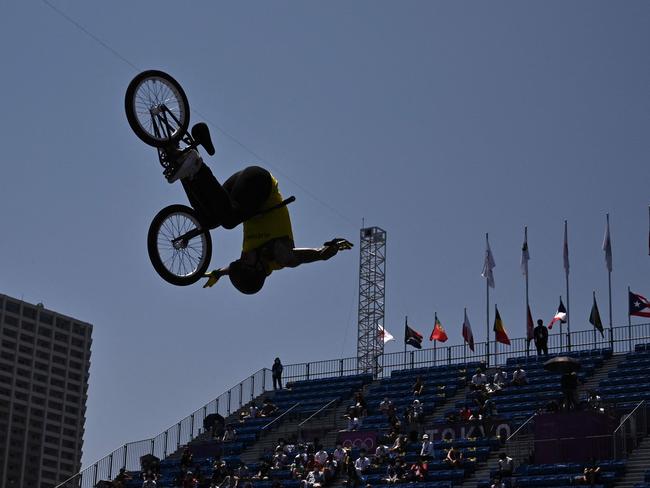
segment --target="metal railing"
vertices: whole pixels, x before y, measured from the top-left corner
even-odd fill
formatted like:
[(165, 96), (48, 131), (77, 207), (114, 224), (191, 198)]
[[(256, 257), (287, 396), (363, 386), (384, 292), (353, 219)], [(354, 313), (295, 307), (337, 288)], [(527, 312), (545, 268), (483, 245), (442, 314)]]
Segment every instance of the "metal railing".
[(617, 459), (626, 458), (631, 451), (637, 447), (641, 441), (648, 433), (648, 427), (646, 401), (643, 400), (628, 414), (624, 416), (619, 425), (612, 434), (612, 447), (614, 458)]
[(283, 418), (301, 404), (302, 403), (298, 402), (292, 406), (280, 415), (276, 417), (268, 423), (264, 425), (261, 429), (263, 431), (269, 428), (279, 420)]
[[(262, 368), (244, 380), (169, 428), (152, 438), (125, 444), (55, 488), (93, 488), (99, 480), (111, 480), (123, 468), (134, 470), (140, 469), (139, 458), (146, 454), (152, 454), (162, 459), (197, 437), (202, 429), (203, 420), (211, 413), (219, 413), (226, 417), (266, 391), (272, 385), (270, 369)], [(391, 371), (489, 360), (490, 365), (504, 364), (509, 358), (535, 354), (534, 345), (523, 338), (513, 338), (509, 347), (490, 341), (490, 357), (486, 342), (477, 342), (472, 352), (466, 344), (385, 354), (378, 359), (375, 371), (370, 372), (377, 378), (390, 377)], [(595, 330), (575, 331), (570, 334), (549, 334), (548, 349), (551, 354), (585, 349), (612, 348), (614, 353), (632, 351), (637, 344), (650, 342), (650, 323), (606, 329), (603, 338)], [(281, 378), (286, 382), (348, 376), (364, 373), (358, 369), (357, 358), (345, 358), (286, 365)]]

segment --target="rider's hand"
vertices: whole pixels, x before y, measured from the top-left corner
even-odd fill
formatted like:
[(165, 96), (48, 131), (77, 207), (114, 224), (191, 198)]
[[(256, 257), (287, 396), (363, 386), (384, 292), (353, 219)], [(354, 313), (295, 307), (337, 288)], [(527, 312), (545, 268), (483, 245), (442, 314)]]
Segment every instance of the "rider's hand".
[(324, 246), (329, 247), (331, 246), (336, 248), (338, 252), (338, 250), (348, 250), (352, 248), (353, 244), (345, 239), (341, 238), (335, 238), (325, 243), (324, 242)]
[(213, 287), (212, 286), (217, 283), (217, 282), (221, 276), (221, 275), (218, 270), (213, 270), (213, 271), (209, 273), (204, 275), (204, 277), (208, 278), (208, 280), (203, 286), (203, 288)]

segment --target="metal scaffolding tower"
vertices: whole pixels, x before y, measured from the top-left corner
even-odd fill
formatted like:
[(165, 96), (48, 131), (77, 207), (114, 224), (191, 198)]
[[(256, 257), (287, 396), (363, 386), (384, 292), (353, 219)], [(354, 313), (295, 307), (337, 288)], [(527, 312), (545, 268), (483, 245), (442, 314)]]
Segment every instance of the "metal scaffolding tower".
[(379, 372), (379, 357), (384, 353), (384, 341), (379, 329), (384, 327), (385, 295), (386, 232), (378, 227), (361, 228), (360, 243), (359, 298), (358, 313), (358, 331), (357, 354), (359, 372), (366, 373), (372, 373), (376, 376)]

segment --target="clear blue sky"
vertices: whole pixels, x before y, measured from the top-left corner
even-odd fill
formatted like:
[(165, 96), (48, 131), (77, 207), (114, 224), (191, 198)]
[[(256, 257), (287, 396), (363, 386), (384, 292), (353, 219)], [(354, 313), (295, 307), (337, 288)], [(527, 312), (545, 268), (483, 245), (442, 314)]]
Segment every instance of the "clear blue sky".
[[(178, 1), (80, 2), (53, 0), (53, 4), (138, 68), (167, 70), (185, 86), (196, 121), (209, 120), (218, 154), (206, 160), (221, 179), (250, 163), (266, 165), (278, 178), (284, 194), (298, 197), (291, 209), (296, 242), (311, 247), (337, 235), (357, 241), (361, 218), (388, 231), (386, 327), (400, 338), (405, 313), (415, 327), (428, 335), (436, 310), (453, 343), (459, 343), (463, 308), (467, 306), (478, 340), (485, 340), (484, 281), (480, 276), (487, 231), (496, 260), (494, 297), (511, 337), (524, 335), (524, 285), (519, 265), (524, 224), (529, 226), (531, 304), (535, 317), (551, 318), (564, 291), (562, 232), (564, 218), (570, 222), (572, 328), (585, 329), (594, 288), (606, 311), (607, 276), (601, 248), (606, 212), (610, 212), (614, 257), (614, 322), (626, 324), (626, 286), (650, 294), (650, 262), (647, 246), (650, 169), (650, 4), (641, 1), (507, 2), (358, 1), (302, 2), (192, 2), (192, 10), (181, 11)], [(2, 175), (0, 183), (3, 235), (0, 241), (0, 291), (95, 324), (85, 442), (85, 465), (123, 443), (156, 434), (279, 355), (287, 363), (355, 355), (358, 258), (356, 249), (332, 260), (274, 274), (256, 297), (238, 295), (226, 281), (207, 291), (198, 285), (179, 289), (160, 280), (149, 263), (144, 239), (152, 216), (165, 205), (186, 201), (180, 187), (164, 181), (154, 151), (140, 142), (127, 125), (123, 109), (124, 90), (136, 71), (42, 2), (3, 2), (0, 9)], [(241, 231), (214, 231), (214, 267), (231, 261), (240, 251)], [(262, 157), (262, 161), (218, 131), (215, 123)], [(401, 350), (398, 340), (386, 350)]]

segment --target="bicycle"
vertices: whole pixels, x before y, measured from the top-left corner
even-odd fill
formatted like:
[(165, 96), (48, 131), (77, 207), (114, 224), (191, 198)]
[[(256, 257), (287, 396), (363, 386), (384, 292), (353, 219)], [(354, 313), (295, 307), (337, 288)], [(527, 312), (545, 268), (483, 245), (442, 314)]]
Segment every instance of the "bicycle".
[[(138, 138), (148, 145), (157, 148), (159, 162), (164, 169), (163, 173), (167, 178), (174, 172), (181, 162), (200, 146), (211, 156), (216, 153), (207, 124), (201, 122), (194, 125), (189, 132), (190, 110), (188, 99), (180, 84), (166, 72), (155, 70), (148, 70), (137, 74), (128, 85), (125, 96), (125, 110), (128, 123)], [(172, 204), (159, 211), (151, 222), (147, 236), (147, 249), (150, 260), (157, 274), (169, 283), (179, 286), (186, 286), (196, 282), (205, 275), (210, 263), (212, 252), (211, 230), (217, 227), (204, 225), (198, 212), (192, 207), (181, 204)], [(295, 197), (291, 196), (277, 205), (255, 214), (252, 218), (295, 202)]]

